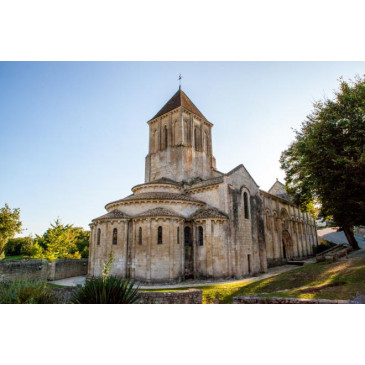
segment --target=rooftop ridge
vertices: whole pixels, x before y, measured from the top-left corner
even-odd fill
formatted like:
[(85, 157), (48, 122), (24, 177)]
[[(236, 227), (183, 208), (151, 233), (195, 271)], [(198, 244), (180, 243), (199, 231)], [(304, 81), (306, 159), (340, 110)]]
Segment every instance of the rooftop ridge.
[(179, 88), (179, 89), (167, 102), (151, 120), (152, 120), (161, 116), (179, 107), (183, 107), (189, 111), (193, 113), (206, 120), (205, 116), (199, 110), (186, 94)]

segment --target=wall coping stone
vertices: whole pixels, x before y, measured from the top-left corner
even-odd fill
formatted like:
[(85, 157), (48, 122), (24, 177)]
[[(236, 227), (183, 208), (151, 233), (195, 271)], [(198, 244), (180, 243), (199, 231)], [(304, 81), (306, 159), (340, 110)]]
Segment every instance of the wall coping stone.
[(273, 297), (269, 297), (247, 296), (242, 296), (238, 297), (233, 297), (233, 304), (347, 304), (351, 302), (344, 300), (340, 300), (318, 299), (295, 298)]

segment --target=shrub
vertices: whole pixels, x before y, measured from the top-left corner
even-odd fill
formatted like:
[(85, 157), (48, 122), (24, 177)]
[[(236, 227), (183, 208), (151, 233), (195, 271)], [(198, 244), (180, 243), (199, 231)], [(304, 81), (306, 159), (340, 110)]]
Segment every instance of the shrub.
[(20, 238), (13, 238), (9, 239), (5, 246), (5, 256), (17, 256), (21, 255), (20, 250), (21, 252), (21, 247), (27, 242), (33, 238), (29, 237), (22, 237)]
[(3, 304), (52, 304), (56, 302), (55, 298), (53, 296), (51, 291), (47, 287), (46, 282), (36, 281), (30, 281), (22, 280), (24, 281), (5, 282), (0, 285), (0, 303)]
[(40, 259), (44, 258), (43, 255), (43, 250), (37, 242), (34, 242), (34, 240), (27, 240), (22, 246), (20, 252), (20, 254), (26, 257), (38, 259)]
[(79, 287), (78, 291), (73, 296), (71, 299), (71, 303), (76, 304), (131, 304), (139, 302), (139, 288), (134, 286), (134, 282), (114, 276), (109, 276), (107, 277), (93, 278), (88, 279), (83, 287)]

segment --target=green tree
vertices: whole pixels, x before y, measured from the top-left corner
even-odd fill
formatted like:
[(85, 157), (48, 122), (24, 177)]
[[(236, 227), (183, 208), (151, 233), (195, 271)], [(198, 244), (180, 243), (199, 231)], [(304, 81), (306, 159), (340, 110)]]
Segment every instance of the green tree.
[(37, 236), (36, 242), (39, 246), (43, 248), (43, 253), (44, 257), (50, 261), (59, 258), (81, 258), (81, 255), (78, 251), (76, 243), (78, 238), (78, 231), (71, 225), (64, 225), (57, 219), (54, 224), (51, 224), (51, 228), (46, 231), (43, 236)]
[(21, 246), (20, 253), (22, 256), (26, 258), (43, 259), (44, 257), (43, 249), (39, 245), (36, 241), (36, 240), (31, 237), (25, 237), (23, 242)]
[(89, 245), (90, 235), (90, 231), (85, 231), (83, 228), (79, 227), (74, 227), (74, 228), (77, 233), (77, 239), (76, 243), (78, 250), (83, 258), (87, 258), (89, 254)]
[(365, 225), (365, 79), (358, 77), (354, 81), (346, 82), (340, 78), (340, 84), (333, 100), (326, 98), (322, 101), (315, 102), (313, 111), (302, 124), (301, 129), (295, 132), (295, 141), (281, 155), (281, 167), (286, 171), (286, 189), (293, 198), (295, 202), (304, 208), (314, 201), (318, 201), (321, 205), (322, 214), (326, 216), (333, 216), (334, 222), (342, 228), (349, 242), (354, 249), (359, 248), (353, 233), (354, 225)]
[(41, 236), (36, 236), (36, 243), (28, 248), (30, 252), (34, 252), (33, 258), (41, 258), (40, 256), (49, 260), (50, 261), (60, 258), (73, 258), (78, 259), (82, 257), (88, 257), (88, 251), (90, 232), (84, 230), (80, 227), (74, 227), (73, 225), (63, 224), (57, 219), (46, 232)]
[(21, 251), (23, 246), (28, 244), (33, 241), (32, 237), (27, 236), (29, 237), (24, 237), (10, 238), (6, 244), (5, 247), (5, 256), (16, 256), (21, 255)]
[(5, 251), (4, 253), (5, 246), (9, 239), (14, 237), (16, 234), (21, 232), (22, 223), (20, 220), (20, 208), (12, 209), (6, 204), (0, 211), (0, 260), (5, 257)]

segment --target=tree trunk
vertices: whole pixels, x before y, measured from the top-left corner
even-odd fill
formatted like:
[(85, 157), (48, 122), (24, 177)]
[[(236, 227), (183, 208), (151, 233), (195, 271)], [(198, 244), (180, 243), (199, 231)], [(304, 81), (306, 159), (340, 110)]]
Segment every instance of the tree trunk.
[(343, 227), (344, 233), (349, 243), (353, 249), (353, 250), (357, 250), (360, 249), (354, 235), (353, 230), (352, 228), (347, 227)]

